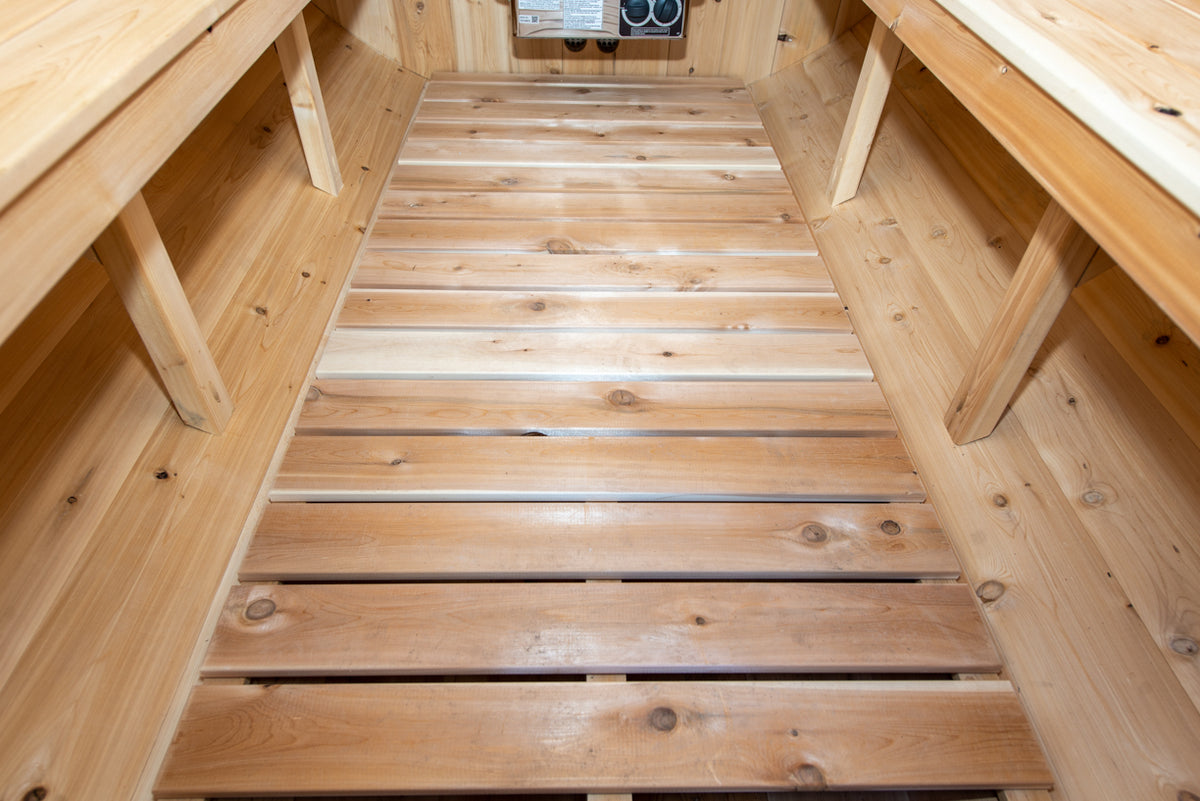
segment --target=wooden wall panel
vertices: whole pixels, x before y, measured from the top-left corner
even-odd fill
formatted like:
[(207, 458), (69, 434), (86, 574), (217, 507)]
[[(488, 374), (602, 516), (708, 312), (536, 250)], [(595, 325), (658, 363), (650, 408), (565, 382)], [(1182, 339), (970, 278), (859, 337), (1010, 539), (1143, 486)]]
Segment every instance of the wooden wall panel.
[(591, 42), (581, 53), (570, 53), (558, 39), (532, 40), (513, 37), (510, 0), (317, 0), (318, 6), (369, 45), (426, 77), (437, 71), (606, 75), (673, 75), (705, 77), (721, 76), (753, 81), (782, 69), (831, 41), (866, 13), (860, 0), (689, 0), (687, 39), (677, 40), (622, 41), (615, 55), (601, 54)]

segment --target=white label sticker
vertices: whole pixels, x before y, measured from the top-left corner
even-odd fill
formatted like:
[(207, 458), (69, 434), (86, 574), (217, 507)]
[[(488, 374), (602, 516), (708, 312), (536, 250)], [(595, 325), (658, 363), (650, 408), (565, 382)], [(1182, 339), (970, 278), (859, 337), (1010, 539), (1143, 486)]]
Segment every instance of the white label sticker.
[(540, 24), (540, 15), (530, 15), (524, 14), (522, 15), (518, 15), (518, 22), (521, 24)]
[(560, 0), (519, 0), (519, 10), (548, 11), (556, 11), (560, 10)]
[(565, 0), (563, 28), (570, 30), (603, 30), (603, 15), (604, 5), (603, 0)]

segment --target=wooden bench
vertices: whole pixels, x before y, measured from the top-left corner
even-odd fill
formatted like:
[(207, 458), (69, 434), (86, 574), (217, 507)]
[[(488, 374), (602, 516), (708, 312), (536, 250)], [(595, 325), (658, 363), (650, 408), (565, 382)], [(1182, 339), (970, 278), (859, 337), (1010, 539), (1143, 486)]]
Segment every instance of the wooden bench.
[(1046, 0), (1035, 6), (1015, 0), (866, 0), (877, 19), (830, 183), (831, 202), (841, 203), (855, 195), (902, 47), (907, 46), (1050, 193), (1052, 200), (1022, 260), (1017, 273), (946, 414), (947, 427), (959, 445), (990, 435), (1073, 287), (1084, 278), (1099, 245), (1194, 339), (1200, 339), (1200, 109), (1200, 60), (1193, 45), (1200, 35), (1200, 18), (1170, 0), (1155, 0), (1136, 9), (1113, 0), (1077, 4), (1069, 0)]
[(152, 2), (88, 0), (57, 0), (40, 5), (22, 4), (0, 27), (0, 97), (4, 97), (0, 142), (0, 302), (0, 341), (7, 337), (91, 244), (108, 270), (184, 422), (211, 433), (222, 431), (233, 406), (141, 195), (141, 188), (273, 40), (278, 50), (313, 184), (336, 195), (342, 184), (303, 18), (305, 0)]

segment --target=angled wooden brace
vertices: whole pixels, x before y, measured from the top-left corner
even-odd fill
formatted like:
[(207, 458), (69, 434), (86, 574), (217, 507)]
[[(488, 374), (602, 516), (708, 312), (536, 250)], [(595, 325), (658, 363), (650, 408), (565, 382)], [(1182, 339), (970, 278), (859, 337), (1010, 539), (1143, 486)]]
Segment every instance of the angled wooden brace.
[(275, 41), (305, 157), (314, 186), (335, 196), (340, 192), (343, 184), (327, 115), (319, 84), (303, 14), (299, 14)]

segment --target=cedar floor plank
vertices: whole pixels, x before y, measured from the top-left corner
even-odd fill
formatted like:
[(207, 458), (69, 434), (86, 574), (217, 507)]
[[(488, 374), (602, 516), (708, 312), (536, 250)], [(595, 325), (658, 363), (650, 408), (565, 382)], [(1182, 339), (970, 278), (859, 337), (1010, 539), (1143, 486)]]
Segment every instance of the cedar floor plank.
[(400, 162), (392, 174), (392, 187), (403, 189), (465, 191), (562, 191), (655, 193), (659, 192), (742, 193), (746, 194), (762, 192), (777, 193), (789, 191), (786, 179), (779, 169), (739, 165), (728, 167), (703, 166), (670, 168), (647, 166), (582, 167), (574, 164), (571, 170), (536, 164), (490, 164), (480, 163), (468, 165), (406, 163)]
[(180, 733), (156, 788), (161, 798), (254, 793), (265, 785), (278, 794), (551, 791), (596, 792), (734, 790), (858, 789), (1046, 786), (1051, 780), (1015, 694), (1006, 682), (618, 683), (405, 684), (200, 686), (193, 691)]
[(503, 503), (351, 504), (269, 503), (239, 573), (242, 581), (473, 580), (576, 580), (592, 578), (651, 579), (880, 579), (956, 578), (959, 565), (930, 506), (923, 504), (653, 504), (507, 504)]
[(470, 192), (449, 190), (437, 191), (407, 191), (395, 186), (385, 199), (380, 211), (380, 219), (511, 219), (533, 224), (533, 220), (652, 220), (657, 222), (802, 223), (804, 218), (793, 198), (786, 193), (674, 193), (650, 194), (611, 192)]
[(571, 331), (405, 331), (366, 329), (344, 329), (333, 332), (317, 372), (318, 378), (393, 378), (651, 380), (870, 380), (873, 375), (854, 334), (822, 333), (708, 333)]
[(403, 252), (367, 250), (352, 281), (355, 288), (493, 289), (519, 291), (587, 290), (632, 291), (773, 291), (822, 292), (833, 291), (833, 282), (820, 256), (728, 256), (663, 255), (517, 254), (461, 254), (409, 251)]
[(581, 136), (574, 141), (531, 142), (473, 139), (416, 139), (407, 141), (401, 158), (402, 163), (441, 164), (558, 164), (600, 167), (621, 166), (724, 168), (739, 166), (760, 169), (778, 168), (779, 162), (770, 147), (750, 146), (735, 148), (723, 146), (681, 144), (670, 142), (612, 143), (598, 137), (586, 142), (580, 142)]
[(351, 290), (337, 321), (338, 328), (509, 329), (567, 329), (596, 328), (610, 331), (671, 329), (677, 331), (850, 332), (850, 323), (837, 294), (753, 293), (636, 293), (564, 292), (522, 293), (470, 290)]
[(201, 673), (211, 677), (382, 676), (535, 674), (806, 673), (989, 673), (1001, 669), (969, 586), (958, 584), (765, 583), (582, 583), (347, 585), (241, 585), (230, 591)]
[(459, 437), (451, 441), (438, 437), (345, 437), (296, 437), (286, 455), (270, 498), (276, 501), (476, 501), (503, 500), (586, 501), (591, 500), (922, 501), (925, 493), (901, 442), (892, 438), (693, 438), (671, 437), (604, 438), (548, 437)]
[(680, 382), (428, 381), (319, 380), (313, 383), (297, 424), (297, 434), (459, 434), (522, 435), (534, 432), (550, 435), (600, 435), (853, 436), (896, 436), (896, 427), (877, 384), (870, 381), (804, 382)]
[(659, 141), (688, 145), (706, 145), (725, 148), (770, 147), (770, 141), (762, 125), (695, 125), (684, 123), (625, 122), (610, 120), (565, 120), (552, 124), (521, 120), (490, 120), (477, 118), (473, 121), (442, 121), (428, 120), (415, 123), (407, 141), (411, 143), (431, 139), (454, 139), (464, 142), (491, 141), (511, 141), (533, 143), (570, 141), (575, 143), (598, 141), (609, 143), (642, 143)]
[(703, 109), (748, 108), (753, 112), (753, 103), (744, 85), (732, 80), (726, 85), (692, 85), (687, 83), (640, 86), (621, 83), (570, 86), (551, 83), (532, 84), (488, 82), (430, 82), (424, 100), (424, 108), (444, 103), (482, 104), (535, 103), (551, 105), (575, 105), (610, 104), (616, 106), (661, 105), (679, 105)]
[(651, 220), (615, 222), (545, 220), (519, 226), (507, 221), (461, 220), (407, 220), (382, 219), (377, 222), (371, 238), (371, 248), (378, 250), (398, 249), (565, 254), (575, 253), (748, 254), (812, 255), (817, 251), (808, 225), (785, 225), (769, 223), (661, 223)]
[(746, 104), (711, 105), (649, 102), (636, 104), (598, 103), (553, 104), (534, 101), (522, 102), (487, 103), (480, 100), (475, 102), (443, 102), (423, 104), (417, 116), (417, 122), (438, 121), (524, 121), (545, 122), (568, 121), (595, 121), (645, 123), (676, 123), (692, 125), (716, 125), (720, 126), (743, 125), (756, 130), (762, 126), (753, 106)]

